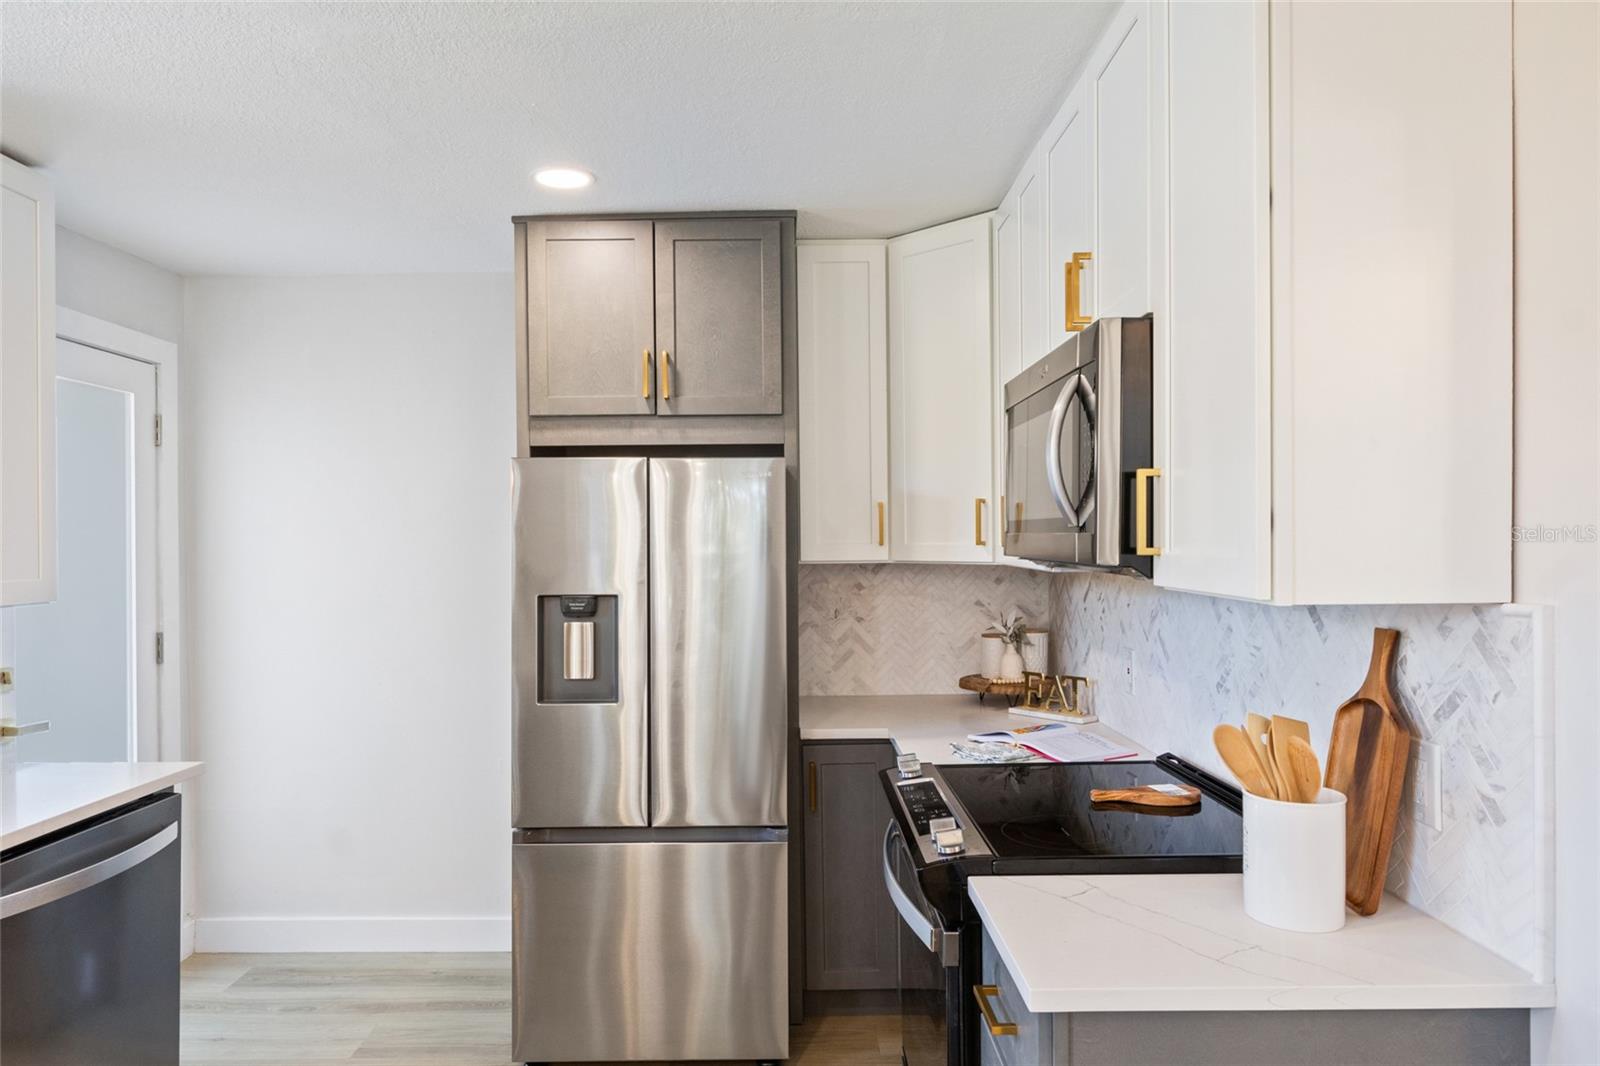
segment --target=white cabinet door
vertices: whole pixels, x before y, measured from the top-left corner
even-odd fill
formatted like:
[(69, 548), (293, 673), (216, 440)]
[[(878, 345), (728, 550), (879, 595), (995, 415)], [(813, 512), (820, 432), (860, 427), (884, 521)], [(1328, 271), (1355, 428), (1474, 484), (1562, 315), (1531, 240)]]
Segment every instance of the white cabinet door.
[(1018, 301), (1020, 358), (1023, 366), (1041, 357), (1054, 346), (1047, 340), (1046, 323), (1050, 302), (1047, 280), (1047, 216), (1046, 187), (1040, 154), (1035, 150), (1029, 156), (1026, 166), (1014, 184), (1008, 199), (1014, 201), (1013, 221), (1018, 260)]
[[(1005, 450), (1003, 390), (1005, 383), (1022, 369), (1022, 331), (1020, 294), (1022, 267), (1015, 195), (1009, 195), (995, 215), (993, 251), (995, 342), (991, 411), (994, 467), (993, 483), (999, 496), (998, 532), (1003, 536), (1007, 505), (1003, 494)], [(1000, 545), (996, 545), (997, 558), (1003, 558)]]
[(879, 561), (888, 559), (888, 421), (885, 247), (883, 241), (802, 241), (797, 244), (802, 562)]
[(3, 177), (0, 187), (0, 606), (51, 601), (55, 596), (56, 567), (55, 518), (55, 328), (54, 200), (52, 192), (42, 175), (2, 156)]
[(995, 531), (993, 489), (990, 215), (986, 213), (900, 237), (889, 242), (890, 558), (900, 560), (986, 562), (994, 558)]
[[(1067, 283), (1075, 256), (1094, 256), (1094, 139), (1089, 105), (1089, 84), (1087, 78), (1076, 85), (1045, 134), (1039, 150), (1046, 187), (1046, 247), (1044, 344), (1040, 350), (1024, 352), (1025, 367), (1074, 335), (1068, 324)], [(1093, 257), (1082, 263), (1077, 311), (1083, 318), (1094, 317), (1097, 268)]]
[(1510, 3), (1274, 4), (1272, 14), (1274, 510), (1274, 599), (1302, 603), (1485, 603), (1509, 599), (1512, 454), (1512, 72)]
[[(1267, 7), (1221, 0), (1157, 6), (1152, 22), (1155, 57), (1169, 92), (1157, 97), (1155, 151), (1157, 262), (1155, 301), (1156, 460), (1164, 475), (1158, 480), (1156, 584), (1186, 591), (1255, 599), (1271, 598), (1271, 448), (1270, 244)], [(1116, 264), (1106, 257), (1107, 278)]]
[(1151, 4), (1137, 0), (1123, 5), (1089, 63), (1088, 92), (1094, 138), (1093, 161), (1094, 246), (1095, 260), (1086, 275), (1093, 280), (1093, 317), (1138, 316), (1152, 311), (1150, 279), (1150, 192)]

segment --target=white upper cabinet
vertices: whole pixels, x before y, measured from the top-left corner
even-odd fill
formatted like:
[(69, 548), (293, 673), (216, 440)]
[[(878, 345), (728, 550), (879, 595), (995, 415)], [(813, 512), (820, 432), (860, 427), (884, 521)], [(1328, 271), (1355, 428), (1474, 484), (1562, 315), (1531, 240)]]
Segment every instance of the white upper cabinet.
[(1150, 3), (1132, 2), (1123, 5), (1090, 62), (1085, 104), (1092, 109), (1093, 261), (1085, 271), (1086, 317), (1140, 316), (1152, 312), (1150, 274), (1152, 37)]
[(1254, 599), (1271, 599), (1272, 446), (1270, 240), (1266, 6), (1223, 1), (1156, 5), (1156, 60), (1169, 89), (1156, 97), (1153, 138), (1159, 201), (1167, 207), (1152, 214), (1157, 243), (1166, 253), (1155, 289), (1154, 352), (1156, 396), (1155, 453), (1161, 470), (1155, 577), (1157, 584), (1189, 591)]
[(885, 241), (800, 241), (797, 245), (797, 299), (798, 303), (801, 503), (801, 562), (868, 562), (888, 559), (888, 423)]
[(986, 213), (890, 240), (888, 249), (890, 446), (890, 555), (893, 559), (954, 562), (988, 562), (994, 559), (995, 523), (993, 468), (991, 286), (991, 215)]
[(56, 574), (55, 475), (55, 328), (54, 199), (44, 176), (2, 156), (3, 177), (0, 187), (0, 606), (51, 601), (55, 596)]
[(1166, 259), (1156, 303), (1157, 461), (1162, 468), (1158, 585), (1284, 603), (1460, 603), (1504, 601), (1510, 597), (1511, 445), (1511, 13), (1506, 3), (1399, 5), (1316, 3), (1274, 5), (1270, 14), (1249, 5), (1184, 2), (1159, 11), (1158, 55), (1169, 85), (1165, 110), (1158, 109), (1158, 245)]
[(1018, 269), (1017, 288), (1018, 338), (1023, 365), (1045, 354), (1051, 346), (1046, 339), (1046, 320), (1050, 299), (1046, 286), (1047, 222), (1046, 182), (1039, 153), (1033, 152), (1006, 199), (1014, 205), (1009, 217), (1014, 228)]
[[(1024, 367), (1031, 364), (1065, 341), (1093, 315), (1096, 274), (1094, 228), (1094, 139), (1087, 81), (1078, 84), (1046, 131), (1038, 149), (1046, 184), (1046, 214), (1047, 250), (1045, 256), (1044, 344), (1024, 352)], [(1069, 307), (1075, 294), (1077, 307)]]
[[(1509, 3), (1448, 0), (1433, 4), (1133, 2), (1119, 8), (1062, 108), (1036, 145), (1002, 208), (997, 232), (998, 381), (1041, 357), (1070, 334), (1069, 272), (1079, 261), (1078, 318), (1154, 315), (1156, 584), (1175, 589), (1288, 604), (1502, 602), (1510, 597), (1511, 446), (1511, 15)], [(1044, 264), (1030, 258), (1023, 192), (1044, 181)], [(1042, 322), (1028, 299), (1044, 292)], [(1004, 418), (998, 389), (990, 411)]]
[(1512, 461), (1512, 14), (1509, 2), (1446, 2), (1429, 4), (1278, 3), (1272, 9), (1273, 355), (1274, 600), (1302, 603), (1477, 603), (1509, 600)]

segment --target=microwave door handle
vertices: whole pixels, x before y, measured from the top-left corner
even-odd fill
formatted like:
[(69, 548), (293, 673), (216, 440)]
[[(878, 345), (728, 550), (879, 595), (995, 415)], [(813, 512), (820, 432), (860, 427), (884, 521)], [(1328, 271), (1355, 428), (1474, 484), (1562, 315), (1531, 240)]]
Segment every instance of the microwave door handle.
[(904, 840), (897, 824), (891, 821), (885, 832), (882, 856), (882, 873), (886, 889), (900, 917), (919, 941), (938, 957), (944, 966), (959, 965), (959, 935), (935, 926), (911, 899), (900, 885), (893, 869), (893, 853), (897, 841)]
[(1051, 420), (1046, 443), (1046, 480), (1052, 496), (1058, 507), (1071, 526), (1081, 526), (1086, 517), (1080, 517), (1076, 506), (1069, 498), (1060, 461), (1060, 451), (1067, 411), (1082, 379), (1081, 373), (1074, 371), (1065, 382), (1051, 412)]
[(1087, 484), (1080, 504), (1079, 523), (1086, 526), (1095, 512), (1098, 494), (1098, 432), (1097, 397), (1092, 384), (1087, 376), (1079, 373), (1075, 388), (1084, 411), (1084, 416), (1090, 429), (1090, 469)]

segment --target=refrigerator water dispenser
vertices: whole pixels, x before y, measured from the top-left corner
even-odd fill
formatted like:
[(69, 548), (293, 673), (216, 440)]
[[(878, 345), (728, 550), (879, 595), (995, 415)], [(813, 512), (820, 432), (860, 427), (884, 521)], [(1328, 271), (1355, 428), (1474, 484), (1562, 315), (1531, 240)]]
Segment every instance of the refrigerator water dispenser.
[(539, 703), (615, 703), (618, 698), (617, 596), (553, 595), (539, 597)]

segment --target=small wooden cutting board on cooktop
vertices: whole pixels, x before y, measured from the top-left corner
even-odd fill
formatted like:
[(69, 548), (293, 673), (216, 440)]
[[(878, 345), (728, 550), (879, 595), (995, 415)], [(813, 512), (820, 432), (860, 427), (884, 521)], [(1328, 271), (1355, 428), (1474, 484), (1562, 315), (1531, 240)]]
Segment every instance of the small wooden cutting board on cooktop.
[(1376, 629), (1368, 674), (1358, 691), (1336, 710), (1329, 745), (1323, 784), (1346, 795), (1346, 904), (1362, 915), (1372, 915), (1379, 907), (1395, 832), (1412, 737), (1410, 726), (1390, 684), (1400, 633), (1394, 629)]

